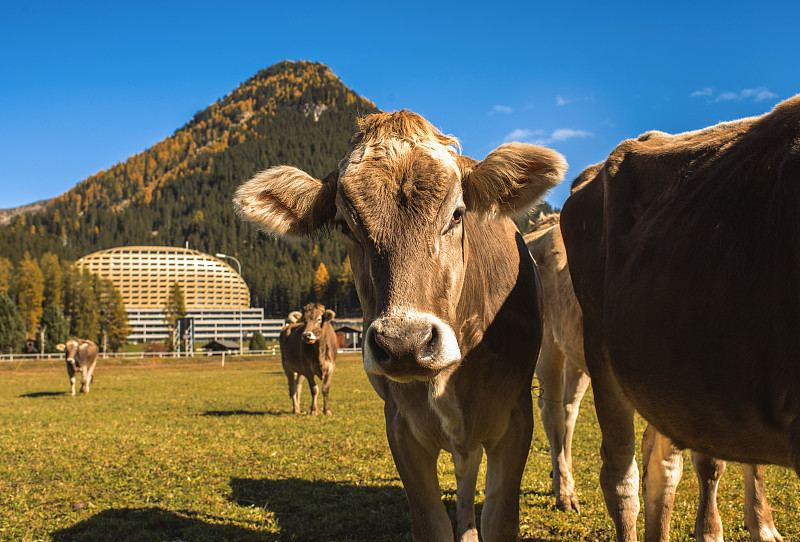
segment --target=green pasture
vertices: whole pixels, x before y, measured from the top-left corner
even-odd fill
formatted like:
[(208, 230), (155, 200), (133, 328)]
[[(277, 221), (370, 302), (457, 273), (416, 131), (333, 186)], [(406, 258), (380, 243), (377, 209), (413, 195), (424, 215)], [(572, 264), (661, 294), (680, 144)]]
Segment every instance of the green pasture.
[[(0, 540), (19, 541), (280, 541), (411, 540), (406, 500), (383, 433), (382, 403), (364, 376), (359, 355), (340, 355), (331, 391), (333, 417), (291, 416), (286, 382), (277, 357), (245, 361), (228, 358), (223, 368), (219, 358), (111, 364), (99, 361), (91, 394), (69, 397), (67, 373), (61, 363), (48, 362), (0, 365)], [(536, 410), (536, 432), (520, 493), (522, 539), (540, 541), (612, 540), (613, 533), (599, 486), (599, 435), (590, 391), (583, 404), (574, 446), (574, 462), (582, 510), (582, 516), (556, 511), (550, 491), (549, 448)], [(800, 483), (790, 470), (772, 467), (767, 472), (767, 491), (778, 528), (786, 541), (800, 540)], [(730, 464), (721, 484), (718, 501), (728, 542), (750, 540), (743, 523), (741, 469)], [(678, 491), (672, 525), (672, 540), (692, 540), (697, 494), (695, 477), (686, 453), (685, 474)], [(440, 456), (440, 485), (450, 513), (454, 513), (455, 481), (448, 454)], [(303, 388), (303, 409), (307, 409), (311, 395)], [(481, 477), (477, 499), (479, 514), (483, 498)]]

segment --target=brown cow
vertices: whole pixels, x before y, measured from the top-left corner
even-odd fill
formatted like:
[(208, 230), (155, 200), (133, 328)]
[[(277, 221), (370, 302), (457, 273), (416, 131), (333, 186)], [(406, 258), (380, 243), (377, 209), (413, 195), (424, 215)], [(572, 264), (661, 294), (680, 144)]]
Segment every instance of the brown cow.
[(93, 380), (93, 375), (99, 350), (98, 346), (94, 342), (87, 340), (74, 339), (69, 341), (65, 344), (61, 343), (55, 346), (60, 351), (65, 352), (67, 369), (70, 381), (71, 389), (70, 395), (74, 396), (76, 392), (75, 388), (76, 380), (75, 375), (76, 371), (80, 371), (82, 376), (81, 389), (81, 393), (89, 393), (90, 389), (90, 384)]
[(292, 167), (276, 167), (261, 173), (238, 189), (235, 202), (241, 214), (272, 232), (298, 236), (336, 225), (344, 237), (364, 315), (364, 367), (375, 390), (384, 400), (387, 438), (408, 499), (414, 540), (453, 540), (453, 529), (441, 497), (437, 476), (437, 459), (442, 449), (453, 454), (457, 484), (456, 539), (478, 540), (474, 508), (476, 482), (484, 448), (487, 455), (486, 496), (481, 518), (481, 533), (485, 541), (515, 540), (519, 529), (519, 488), (531, 440), (533, 421), (530, 387), (541, 338), (540, 282), (532, 259), (509, 215), (524, 211), (561, 179), (567, 164), (557, 152), (516, 142), (501, 146), (479, 162), (456, 153), (457, 139), (442, 134), (419, 115), (405, 111), (372, 115), (362, 119), (338, 168), (321, 182)]
[(575, 291), (584, 315), (584, 350), (595, 393), (595, 406), (603, 435), (601, 485), (620, 540), (636, 540), (635, 521), (638, 507), (633, 416), (634, 408), (679, 448), (689, 448), (727, 460), (788, 465), (800, 474), (800, 305), (800, 222), (796, 206), (800, 192), (800, 95), (777, 106), (771, 113), (677, 135), (654, 132), (621, 143), (603, 163), (578, 177), (561, 214), (561, 228)]
[[(542, 277), (544, 326), (542, 345), (536, 370), (540, 388), (539, 403), (543, 423), (550, 445), (553, 474), (553, 490), (558, 509), (580, 511), (572, 473), (571, 445), (580, 402), (589, 384), (589, 377), (583, 350), (583, 320), (580, 307), (574, 293), (557, 213), (541, 217), (533, 226), (534, 230), (524, 237)], [(681, 453), (673, 447), (672, 443), (652, 426), (648, 426), (642, 444), (643, 454), (648, 460), (644, 467), (645, 493), (646, 540), (668, 541), (670, 519), (676, 488), (683, 472), (683, 459)], [(700, 499), (695, 530), (695, 539), (707, 542), (722, 540), (722, 523), (716, 505), (716, 487), (726, 466), (724, 461), (692, 451), (692, 461), (698, 476)], [(754, 542), (778, 542), (782, 540), (774, 524), (763, 486), (763, 465), (742, 465), (745, 484), (745, 523)], [(662, 461), (666, 468), (657, 468)]]
[(303, 312), (295, 311), (288, 316), (289, 324), (281, 330), (279, 338), (282, 363), (289, 385), (289, 393), (295, 414), (300, 414), (300, 399), (303, 377), (308, 380), (312, 398), (310, 414), (318, 415), (317, 400), (319, 389), (315, 381), (315, 377), (322, 381), (323, 411), (326, 416), (332, 414), (329, 404), (329, 392), (331, 380), (335, 367), (335, 360), (338, 352), (335, 332), (330, 322), (336, 314), (319, 303), (309, 303), (303, 307)]

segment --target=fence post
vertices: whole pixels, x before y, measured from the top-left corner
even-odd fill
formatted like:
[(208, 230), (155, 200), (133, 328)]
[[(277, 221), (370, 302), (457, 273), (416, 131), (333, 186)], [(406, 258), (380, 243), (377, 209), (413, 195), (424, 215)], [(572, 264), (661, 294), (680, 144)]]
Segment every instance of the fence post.
[(222, 359), (221, 366), (224, 367), (225, 365), (225, 357), (226, 353), (223, 349), (222, 354)]

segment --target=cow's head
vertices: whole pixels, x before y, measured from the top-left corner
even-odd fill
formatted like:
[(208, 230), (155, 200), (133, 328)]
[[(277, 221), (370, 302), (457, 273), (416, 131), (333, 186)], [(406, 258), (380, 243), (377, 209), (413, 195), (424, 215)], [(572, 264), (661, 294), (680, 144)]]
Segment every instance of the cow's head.
[(313, 344), (322, 336), (324, 324), (331, 321), (335, 316), (334, 311), (325, 309), (324, 305), (317, 303), (309, 303), (303, 307), (303, 313), (295, 313), (300, 315), (296, 321), (304, 326), (302, 334), (302, 340), (308, 344)]
[(294, 167), (279, 166), (260, 173), (239, 188), (233, 201), (240, 214), (271, 232), (289, 236), (301, 236), (336, 226), (345, 240), (365, 320), (364, 369), (399, 381), (426, 380), (462, 358), (456, 311), (463, 285), (467, 266), (465, 219), (480, 220), (491, 214), (514, 214), (526, 211), (541, 195), (560, 181), (567, 167), (561, 154), (529, 144), (511, 143), (500, 146), (480, 162), (457, 154), (457, 139), (444, 135), (417, 114), (405, 111), (371, 115), (359, 121), (359, 128), (338, 168), (321, 181)]
[(74, 366), (76, 365), (75, 357), (79, 349), (79, 343), (74, 340), (69, 340), (66, 344), (60, 343), (56, 345), (57, 350), (65, 353), (66, 358), (66, 362)]

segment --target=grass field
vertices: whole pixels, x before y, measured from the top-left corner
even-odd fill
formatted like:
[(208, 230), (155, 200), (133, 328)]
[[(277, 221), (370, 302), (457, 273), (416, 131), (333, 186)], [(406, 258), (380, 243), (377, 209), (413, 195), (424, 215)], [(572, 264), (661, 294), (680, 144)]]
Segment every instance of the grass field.
[[(0, 508), (0, 540), (129, 541), (280, 541), (410, 540), (407, 505), (383, 432), (382, 404), (364, 376), (359, 355), (340, 355), (331, 391), (333, 417), (292, 416), (285, 380), (278, 357), (257, 361), (216, 360), (199, 363), (171, 362), (136, 366), (99, 363), (90, 395), (68, 396), (68, 377), (62, 363), (0, 366)], [(556, 511), (550, 491), (548, 445), (537, 413), (535, 434), (521, 490), (521, 539), (539, 541), (610, 540), (614, 536), (599, 486), (599, 434), (590, 391), (584, 401), (574, 444), (575, 472), (583, 516)], [(767, 491), (778, 529), (787, 541), (800, 540), (800, 483), (790, 470), (772, 467), (767, 470)], [(728, 542), (750, 540), (743, 523), (741, 468), (730, 464), (721, 484), (718, 501)], [(685, 475), (678, 490), (672, 524), (672, 540), (692, 540), (697, 495), (696, 482), (686, 452)], [(439, 468), (443, 498), (454, 513), (455, 481), (448, 454), (441, 455)], [(311, 397), (306, 386), (303, 391), (303, 409), (307, 409)], [(484, 496), (478, 491), (478, 514)]]

